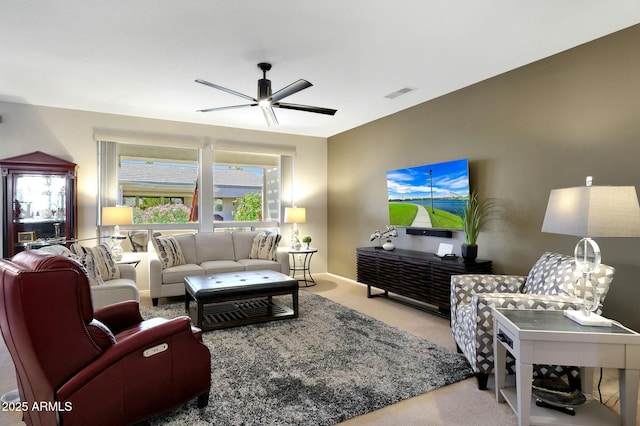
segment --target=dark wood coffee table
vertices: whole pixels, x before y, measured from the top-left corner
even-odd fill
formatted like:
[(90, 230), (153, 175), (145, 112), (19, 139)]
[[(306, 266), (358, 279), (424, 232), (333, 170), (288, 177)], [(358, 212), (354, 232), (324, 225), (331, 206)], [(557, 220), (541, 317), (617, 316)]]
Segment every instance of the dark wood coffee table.
[[(274, 271), (260, 271), (223, 273), (207, 276), (189, 276), (184, 279), (185, 287), (185, 309), (195, 324), (203, 330), (219, 329), (236, 326), (298, 317), (298, 281), (286, 275)], [(291, 295), (293, 309), (273, 299), (273, 296)], [(190, 306), (190, 301), (196, 301), (196, 306)]]

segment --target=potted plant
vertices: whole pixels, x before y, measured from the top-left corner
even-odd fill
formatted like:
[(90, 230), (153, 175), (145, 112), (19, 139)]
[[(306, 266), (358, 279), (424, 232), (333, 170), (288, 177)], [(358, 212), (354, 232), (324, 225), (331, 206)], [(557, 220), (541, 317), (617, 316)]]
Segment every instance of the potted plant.
[(470, 195), (468, 202), (466, 203), (463, 222), (464, 230), (464, 242), (461, 248), (462, 255), (466, 262), (473, 263), (477, 257), (477, 240), (479, 233), (484, 227), (489, 218), (490, 211), (495, 203), (491, 200), (479, 201), (477, 192), (473, 191)]
[(310, 249), (310, 244), (312, 240), (312, 239), (309, 235), (305, 235), (302, 239), (302, 241), (305, 245), (305, 249), (308, 250)]

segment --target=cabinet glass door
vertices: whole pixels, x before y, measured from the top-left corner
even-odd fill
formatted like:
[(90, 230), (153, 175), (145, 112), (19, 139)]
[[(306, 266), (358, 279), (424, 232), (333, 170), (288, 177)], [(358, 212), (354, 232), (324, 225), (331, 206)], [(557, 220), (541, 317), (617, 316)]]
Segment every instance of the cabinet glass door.
[(14, 178), (14, 200), (13, 213), (17, 239), (17, 251), (28, 246), (51, 244), (59, 241), (64, 243), (66, 239), (66, 189), (67, 180), (65, 176), (54, 175), (16, 174)]

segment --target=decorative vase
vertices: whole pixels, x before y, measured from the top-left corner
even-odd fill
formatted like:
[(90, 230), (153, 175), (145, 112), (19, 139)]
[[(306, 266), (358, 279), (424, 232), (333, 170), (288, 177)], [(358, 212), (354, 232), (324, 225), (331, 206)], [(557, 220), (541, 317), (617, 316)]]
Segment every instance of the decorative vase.
[(462, 258), (463, 257), (465, 261), (465, 263), (474, 263), (477, 257), (477, 254), (478, 246), (474, 244), (475, 245), (469, 245), (463, 244), (461, 247)]
[(309, 250), (310, 248), (310, 243), (304, 243), (304, 248), (305, 250)]
[(395, 249), (395, 245), (393, 242), (389, 241), (385, 242), (382, 247), (384, 248), (383, 249), (390, 251)]

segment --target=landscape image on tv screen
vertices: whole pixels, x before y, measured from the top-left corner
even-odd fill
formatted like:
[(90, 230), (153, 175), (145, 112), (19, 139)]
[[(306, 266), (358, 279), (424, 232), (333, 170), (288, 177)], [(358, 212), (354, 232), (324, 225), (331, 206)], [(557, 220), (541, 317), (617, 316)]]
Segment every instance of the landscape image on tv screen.
[(395, 226), (462, 230), (463, 224), (464, 210), (470, 194), (469, 182), (468, 159), (461, 159), (452, 161), (388, 171), (387, 176), (388, 205), (391, 225)]

